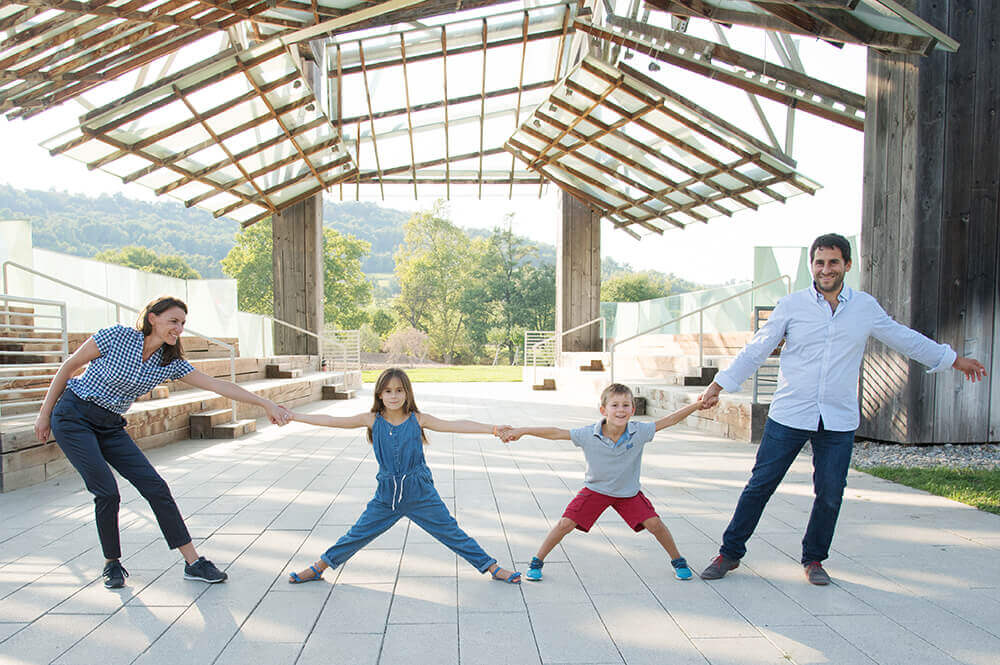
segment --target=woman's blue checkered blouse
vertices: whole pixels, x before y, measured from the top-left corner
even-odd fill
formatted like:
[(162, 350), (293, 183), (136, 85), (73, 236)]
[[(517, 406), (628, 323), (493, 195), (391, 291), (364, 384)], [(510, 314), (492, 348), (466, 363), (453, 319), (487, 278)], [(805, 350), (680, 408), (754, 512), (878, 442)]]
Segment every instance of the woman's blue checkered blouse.
[(91, 401), (115, 413), (124, 414), (135, 399), (151, 390), (163, 381), (179, 379), (194, 371), (194, 367), (184, 359), (176, 359), (165, 366), (161, 366), (162, 348), (156, 350), (148, 360), (143, 363), (142, 356), (144, 337), (142, 331), (120, 325), (115, 325), (98, 331), (92, 336), (101, 354), (91, 362), (83, 375), (69, 380), (66, 386), (82, 399)]

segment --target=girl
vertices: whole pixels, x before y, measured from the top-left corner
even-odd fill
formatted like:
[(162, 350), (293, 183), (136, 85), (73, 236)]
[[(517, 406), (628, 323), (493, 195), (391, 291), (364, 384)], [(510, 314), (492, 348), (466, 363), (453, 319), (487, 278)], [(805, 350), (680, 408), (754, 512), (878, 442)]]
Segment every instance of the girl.
[(367, 544), (394, 525), (401, 517), (408, 517), (480, 571), (489, 571), (494, 579), (514, 584), (520, 583), (520, 573), (503, 569), (473, 539), (460, 529), (434, 487), (431, 473), (424, 460), (423, 445), (427, 442), (422, 429), (456, 433), (498, 433), (498, 427), (466, 420), (446, 421), (418, 411), (408, 375), (400, 369), (390, 367), (379, 376), (375, 388), (374, 402), (370, 412), (348, 417), (337, 417), (292, 413), (292, 419), (310, 424), (341, 428), (365, 427), (379, 465), (375, 495), (358, 520), (315, 564), (298, 573), (290, 573), (289, 582), (294, 584), (320, 580), (324, 569), (341, 565)]
[[(292, 415), (285, 408), (235, 385), (201, 373), (183, 358), (180, 337), (186, 321), (187, 306), (177, 298), (163, 297), (151, 301), (141, 314), (134, 329), (119, 325), (99, 330), (62, 364), (52, 381), (35, 422), (35, 436), (44, 443), (53, 432), (60, 448), (83, 478), (87, 488), (94, 496), (97, 531), (106, 562), (103, 573), (106, 588), (121, 588), (128, 573), (120, 564), (121, 549), (118, 522), (120, 497), (111, 466), (136, 487), (150, 505), (170, 549), (178, 549), (185, 559), (184, 578), (216, 584), (228, 578), (210, 561), (198, 555), (169, 488), (125, 430), (124, 413), (130, 408), (132, 401), (165, 380), (176, 379), (232, 399), (262, 407), (273, 424), (285, 425)], [(88, 370), (79, 378), (70, 378), (86, 364)]]

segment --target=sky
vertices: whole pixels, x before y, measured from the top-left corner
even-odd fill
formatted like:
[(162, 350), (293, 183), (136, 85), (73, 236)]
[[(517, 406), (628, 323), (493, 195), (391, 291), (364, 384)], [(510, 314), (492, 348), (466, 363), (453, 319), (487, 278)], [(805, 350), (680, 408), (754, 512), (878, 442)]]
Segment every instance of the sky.
[[(602, 221), (602, 254), (638, 269), (658, 270), (700, 283), (713, 284), (752, 278), (754, 246), (806, 246), (821, 233), (861, 234), (863, 133), (796, 111), (793, 156), (801, 173), (823, 186), (815, 196), (803, 195), (729, 217), (712, 218), (709, 222), (636, 239)], [(62, 156), (53, 157), (38, 145), (71, 124), (84, 109), (73, 102), (26, 121), (0, 121), (0, 183), (27, 189), (57, 190), (96, 196), (105, 193), (120, 193), (128, 197), (148, 201), (158, 200), (151, 191), (138, 184), (123, 185), (118, 178), (99, 171), (88, 171), (82, 164)], [(514, 213), (513, 230), (537, 242), (555, 244), (558, 215), (557, 192), (552, 185), (544, 199), (484, 200), (457, 197), (448, 203), (451, 219), (460, 226), (486, 228), (498, 227), (508, 213)], [(762, 139), (766, 136), (743, 91), (665, 65), (654, 77)], [(815, 40), (796, 38), (807, 73), (859, 92), (864, 93), (865, 50), (857, 47), (839, 49)], [(761, 32), (736, 28), (728, 32), (734, 48), (776, 60)], [(777, 136), (785, 137), (785, 107), (765, 100), (761, 102)], [(400, 210), (429, 209), (435, 201), (389, 198), (375, 203)], [(705, 38), (716, 38), (709, 27), (693, 21), (689, 32)], [(638, 57), (629, 64), (641, 69), (645, 61)]]

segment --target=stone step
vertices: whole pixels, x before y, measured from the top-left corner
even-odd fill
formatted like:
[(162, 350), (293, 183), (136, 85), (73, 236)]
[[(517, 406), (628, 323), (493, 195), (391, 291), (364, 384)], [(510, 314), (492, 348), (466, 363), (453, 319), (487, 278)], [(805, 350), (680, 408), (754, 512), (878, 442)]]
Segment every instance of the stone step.
[(542, 380), (542, 384), (536, 384), (532, 386), (532, 390), (545, 391), (551, 391), (556, 390), (556, 386), (555, 379), (547, 378)]
[(212, 434), (215, 427), (228, 422), (232, 419), (232, 408), (223, 408), (214, 410), (197, 413), (190, 415), (190, 438), (194, 439), (207, 438), (215, 438)]
[(267, 378), (278, 379), (299, 378), (302, 374), (302, 369), (291, 369), (284, 365), (269, 364), (265, 366), (265, 373)]
[(211, 431), (211, 438), (220, 439), (236, 439), (248, 434), (256, 431), (256, 421), (251, 419), (245, 419), (232, 423), (226, 423), (213, 427)]
[(324, 385), (322, 388), (322, 399), (327, 400), (344, 400), (356, 398), (357, 390), (349, 389), (341, 385)]
[(584, 372), (603, 372), (605, 369), (602, 359), (592, 359), (589, 364), (580, 366), (579, 369)]

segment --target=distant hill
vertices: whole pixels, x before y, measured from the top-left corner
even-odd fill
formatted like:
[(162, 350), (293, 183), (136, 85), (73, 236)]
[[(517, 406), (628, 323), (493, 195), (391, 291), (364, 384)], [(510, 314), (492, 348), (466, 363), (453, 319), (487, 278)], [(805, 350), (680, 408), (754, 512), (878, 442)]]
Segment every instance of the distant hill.
[[(24, 190), (0, 184), (0, 219), (25, 219), (32, 222), (33, 242), (35, 247), (91, 258), (99, 252), (131, 245), (145, 246), (159, 253), (180, 255), (205, 278), (222, 278), (220, 262), (232, 248), (240, 224), (229, 219), (212, 217), (209, 213), (170, 201), (151, 203), (130, 199), (120, 194), (93, 197), (56, 191)], [(363, 271), (384, 281), (395, 271), (394, 254), (403, 240), (403, 226), (410, 216), (410, 212), (379, 206), (371, 202), (327, 202), (323, 207), (324, 225), (345, 234), (350, 234), (371, 243), (371, 252), (362, 265)], [(538, 263), (555, 263), (554, 245), (533, 243), (539, 248), (532, 260)], [(603, 277), (634, 270), (607, 257), (603, 261)], [(676, 293), (702, 287), (670, 275)], [(477, 238), (488, 237), (492, 230), (465, 228), (468, 235)], [(452, 220), (461, 227), (462, 220)]]

